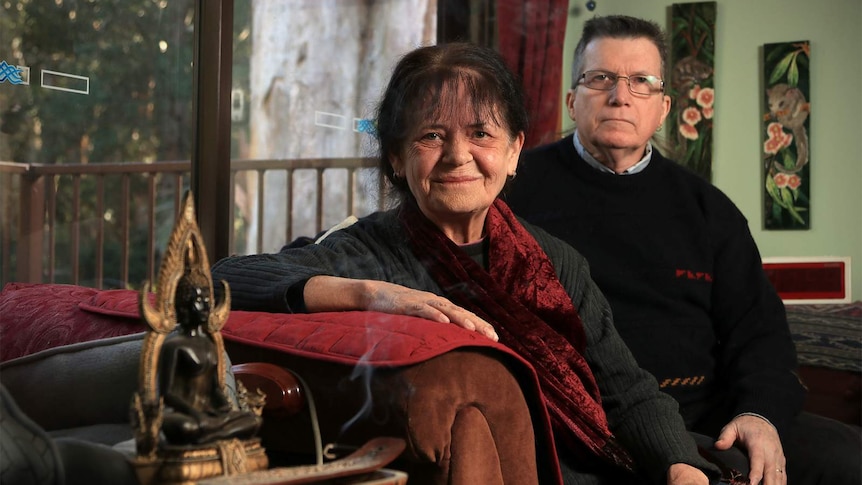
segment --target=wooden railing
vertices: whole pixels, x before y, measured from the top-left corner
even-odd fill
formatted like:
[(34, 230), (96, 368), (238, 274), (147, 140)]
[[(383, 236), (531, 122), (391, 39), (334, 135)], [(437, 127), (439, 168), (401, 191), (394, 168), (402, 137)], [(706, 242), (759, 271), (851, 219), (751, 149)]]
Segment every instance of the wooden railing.
[[(8, 282), (61, 282), (101, 288), (136, 287), (146, 280), (155, 281), (161, 249), (165, 244), (183, 195), (188, 188), (190, 163), (185, 160), (151, 163), (134, 162), (122, 163), (44, 165), (0, 162), (0, 286)], [(263, 216), (267, 198), (264, 180), (269, 174), (284, 173), (286, 191), (285, 206), (276, 210), (286, 218), (284, 242), (294, 239), (293, 228), (300, 212), (313, 214), (314, 221), (303, 221), (317, 233), (325, 228), (324, 207), (331, 194), (345, 194), (347, 202), (339, 217), (360, 216), (355, 205), (358, 195), (355, 190), (357, 171), (375, 169), (375, 160), (366, 158), (334, 159), (269, 160), (234, 160), (231, 167), (231, 188), (241, 187), (240, 177), (249, 174), (257, 181), (255, 190), (249, 192), (257, 209), (256, 246), (242, 248), (245, 253), (262, 252), (267, 219)], [(294, 178), (297, 170), (314, 172), (316, 198), (313, 211), (298, 211), (295, 194), (298, 182)], [(323, 177), (326, 171), (346, 171), (345, 185), (333, 185)], [(238, 218), (231, 231), (231, 254), (241, 243), (233, 232), (243, 224)], [(375, 198), (378, 208), (383, 208), (384, 197), (377, 182)]]

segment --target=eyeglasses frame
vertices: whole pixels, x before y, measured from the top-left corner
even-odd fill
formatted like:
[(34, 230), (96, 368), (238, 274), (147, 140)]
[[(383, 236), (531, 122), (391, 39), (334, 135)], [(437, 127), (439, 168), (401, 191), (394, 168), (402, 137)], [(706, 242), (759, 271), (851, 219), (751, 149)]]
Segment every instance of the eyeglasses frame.
[[(631, 76), (624, 76), (609, 71), (599, 70), (587, 70), (582, 73), (578, 79), (578, 85), (582, 85), (587, 88), (599, 91), (611, 91), (617, 87), (620, 79), (625, 79), (629, 92), (634, 95), (641, 96), (650, 96), (665, 93), (665, 82), (662, 78), (655, 77), (661, 82), (660, 91), (648, 93), (643, 93), (635, 92), (632, 88), (631, 82), (630, 80)], [(605, 89), (589, 86), (584, 83), (586, 77), (586, 73), (595, 72), (603, 73), (607, 75), (615, 77), (615, 81), (612, 87)]]

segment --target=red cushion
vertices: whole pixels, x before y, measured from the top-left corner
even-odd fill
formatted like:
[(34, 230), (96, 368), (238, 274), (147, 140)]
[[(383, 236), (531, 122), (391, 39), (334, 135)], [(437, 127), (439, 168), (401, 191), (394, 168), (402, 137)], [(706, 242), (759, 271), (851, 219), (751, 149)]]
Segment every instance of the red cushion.
[[(450, 324), (435, 323), (421, 318), (373, 312), (340, 312), (305, 314), (290, 314), (232, 311), (222, 333), (225, 339), (318, 359), (350, 364), (360, 362), (372, 365), (389, 366), (405, 365), (420, 362), (458, 347), (471, 346), (493, 347), (522, 360), (509, 349), (478, 334)], [(138, 305), (139, 293), (133, 290), (99, 290), (72, 285), (8, 283), (0, 294), (0, 361), (14, 358), (57, 346), (144, 331), (146, 327), (140, 319)]]
[[(131, 290), (121, 290), (108, 290), (98, 291), (87, 299), (79, 303), (79, 308), (85, 311), (107, 316), (112, 316), (139, 321), (140, 316), (139, 309), (139, 292)], [(150, 302), (153, 303), (155, 298), (155, 294), (149, 294)]]
[(233, 311), (222, 332), (225, 339), (277, 350), (283, 352), (335, 362), (353, 364), (358, 362), (378, 366), (396, 366), (417, 363), (459, 347), (472, 346), (493, 347), (517, 357), (510, 349), (476, 333), (450, 324), (437, 323), (422, 318), (366, 311), (336, 312), (305, 314), (279, 314), (256, 312)]
[[(117, 316), (83, 311), (80, 305), (91, 300), (101, 293), (111, 293), (74, 285), (49, 284), (7, 283), (0, 294), (0, 362), (57, 346), (140, 332), (146, 327), (136, 318), (117, 318)], [(130, 290), (112, 290), (118, 292), (115, 297), (127, 298), (126, 294), (136, 294)]]

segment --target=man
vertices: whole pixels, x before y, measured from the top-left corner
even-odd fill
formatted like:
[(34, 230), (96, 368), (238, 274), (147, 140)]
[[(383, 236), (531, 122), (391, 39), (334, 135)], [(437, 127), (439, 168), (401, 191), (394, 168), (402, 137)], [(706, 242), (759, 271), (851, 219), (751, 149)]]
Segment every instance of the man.
[(565, 101), (570, 118), (577, 124), (575, 133), (555, 143), (527, 151), (522, 156), (517, 178), (505, 199), (516, 213), (570, 243), (587, 257), (595, 280), (612, 305), (616, 326), (642, 367), (654, 373), (665, 392), (676, 398), (689, 431), (717, 438), (713, 446), (722, 451), (737, 445), (747, 453), (751, 484), (781, 485), (806, 483), (860, 484), (862, 447), (858, 429), (801, 411), (806, 390), (795, 375), (796, 357), (782, 303), (762, 270), (760, 255), (743, 215), (727, 197), (714, 186), (662, 156), (649, 141), (667, 117), (671, 101), (664, 91), (667, 52), (665, 35), (655, 23), (622, 15), (588, 20), (575, 52), (572, 85)]

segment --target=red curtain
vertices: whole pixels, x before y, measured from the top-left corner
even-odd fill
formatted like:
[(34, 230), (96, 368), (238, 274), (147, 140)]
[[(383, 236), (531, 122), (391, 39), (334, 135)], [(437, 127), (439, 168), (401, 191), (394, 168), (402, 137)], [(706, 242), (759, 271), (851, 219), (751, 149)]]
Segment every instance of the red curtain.
[(569, 0), (497, 0), (497, 13), (499, 32), (499, 49), (511, 69), (521, 77), (525, 89), (531, 126), (525, 141), (525, 149), (559, 139), (560, 132), (562, 68), (565, 32)]

